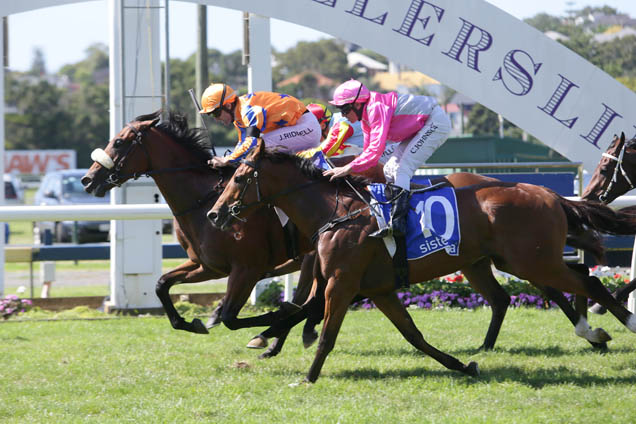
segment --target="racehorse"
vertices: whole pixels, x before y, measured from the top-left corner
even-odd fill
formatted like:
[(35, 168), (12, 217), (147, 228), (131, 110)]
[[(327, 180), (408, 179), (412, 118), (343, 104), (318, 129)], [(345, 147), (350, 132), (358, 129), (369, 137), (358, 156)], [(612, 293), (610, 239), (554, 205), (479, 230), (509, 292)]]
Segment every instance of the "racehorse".
[[(264, 204), (273, 204), (281, 208), (306, 236), (316, 240), (316, 257), (312, 295), (303, 307), (304, 312), (313, 305), (312, 300), (324, 293), (325, 302), (323, 327), (314, 361), (306, 377), (306, 381), (315, 382), (328, 354), (332, 349), (349, 304), (358, 293), (371, 299), (411, 344), (448, 368), (472, 375), (478, 375), (477, 363), (466, 364), (426, 343), (394, 291), (392, 262), (382, 242), (366, 236), (378, 227), (368, 205), (369, 195), (359, 180), (349, 178), (362, 194), (362, 199), (343, 193), (348, 190), (341, 182), (333, 183), (308, 161), (282, 152), (268, 152), (261, 141), (243, 161), (207, 216), (219, 229), (229, 229), (233, 218), (244, 219)], [(564, 263), (562, 254), (568, 232), (578, 233), (587, 228), (611, 234), (635, 234), (636, 226), (632, 216), (615, 212), (606, 206), (588, 202), (572, 202), (543, 187), (492, 181), (455, 189), (462, 235), (458, 256), (449, 256), (443, 250), (409, 262), (409, 283), (424, 281), (462, 269), (494, 265), (501, 270), (526, 280), (538, 287), (549, 287), (589, 297), (605, 306), (631, 331), (636, 332), (636, 318), (611, 296), (598, 280), (572, 270)]]
[[(582, 195), (582, 199), (602, 202), (608, 204), (617, 198), (636, 187), (636, 137), (627, 141), (624, 132), (619, 137), (615, 135), (607, 150), (603, 155)], [(614, 295), (620, 302), (625, 302), (632, 291), (636, 290), (636, 278), (618, 288)], [(589, 310), (595, 313), (605, 313), (605, 309), (597, 303)], [(621, 210), (626, 211), (634, 210), (633, 206)]]
[[(249, 222), (238, 226), (230, 233), (216, 230), (205, 217), (206, 210), (214, 202), (233, 173), (233, 169), (213, 170), (206, 164), (210, 157), (208, 135), (203, 129), (189, 129), (185, 117), (171, 112), (167, 121), (159, 123), (159, 111), (153, 114), (138, 117), (118, 133), (103, 150), (98, 149), (92, 156), (95, 161), (81, 181), (86, 191), (100, 197), (113, 187), (120, 185), (129, 179), (145, 174), (153, 178), (175, 217), (177, 239), (189, 256), (184, 263), (162, 275), (158, 281), (156, 291), (173, 328), (201, 334), (209, 333), (207, 327), (198, 319), (188, 322), (178, 314), (169, 295), (170, 288), (175, 284), (193, 283), (228, 277), (227, 289), (220, 318), (229, 329), (271, 325), (286, 312), (270, 313), (261, 316), (238, 319), (237, 315), (247, 300), (252, 289), (259, 280), (268, 276), (282, 275), (300, 269), (300, 261), (288, 260), (283, 230), (274, 210), (264, 209)], [(297, 294), (301, 304), (311, 286), (312, 259), (308, 269), (301, 273), (301, 287)], [(311, 244), (302, 237), (299, 241), (300, 253), (310, 252)], [(307, 292), (302, 294), (302, 287), (307, 287)]]

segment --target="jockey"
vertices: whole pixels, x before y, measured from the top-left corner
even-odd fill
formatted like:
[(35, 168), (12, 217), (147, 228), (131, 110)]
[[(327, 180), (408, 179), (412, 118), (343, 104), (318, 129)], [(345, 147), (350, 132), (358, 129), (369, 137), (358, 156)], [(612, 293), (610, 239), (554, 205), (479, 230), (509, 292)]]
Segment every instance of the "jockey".
[(381, 238), (391, 234), (398, 236), (405, 235), (410, 184), (410, 180), (419, 166), (425, 162), (448, 137), (451, 128), (449, 118), (434, 98), (426, 96), (417, 96), (392, 92), (384, 94), (370, 91), (361, 82), (351, 79), (336, 88), (333, 99), (330, 103), (338, 107), (346, 118), (353, 123), (360, 121), (364, 139), (364, 149), (361, 155), (347, 165), (324, 171), (324, 175), (334, 178), (342, 177), (350, 173), (359, 173), (377, 164), (385, 149), (386, 142), (399, 143), (390, 156), (383, 169), (393, 201), (391, 227), (383, 227), (370, 235)]
[(213, 83), (204, 91), (201, 101), (202, 109), (199, 113), (210, 115), (225, 125), (234, 124), (238, 132), (238, 144), (230, 155), (223, 157), (214, 157), (210, 162), (212, 166), (221, 166), (227, 163), (237, 162), (244, 158), (252, 148), (256, 147), (256, 140), (260, 137), (268, 148), (275, 147), (283, 147), (292, 153), (319, 146), (321, 135), (320, 126), (315, 116), (309, 112), (303, 103), (290, 95), (271, 92), (254, 92), (239, 97), (230, 86), (220, 83)]
[(351, 156), (358, 155), (362, 150), (362, 136), (359, 123), (353, 125), (339, 113), (334, 114), (323, 104), (312, 103), (307, 105), (307, 109), (316, 116), (320, 125), (322, 134), (321, 143), (318, 147), (301, 152), (299, 155), (306, 158), (312, 158), (316, 152), (321, 151), (326, 157), (337, 156)]

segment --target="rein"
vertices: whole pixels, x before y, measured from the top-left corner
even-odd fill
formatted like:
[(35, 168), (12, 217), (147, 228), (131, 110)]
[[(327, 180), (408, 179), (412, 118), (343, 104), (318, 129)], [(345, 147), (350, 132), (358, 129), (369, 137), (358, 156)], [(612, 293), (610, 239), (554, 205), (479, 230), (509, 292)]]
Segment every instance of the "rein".
[(629, 191), (635, 187), (631, 180), (627, 174), (623, 167), (623, 160), (626, 148), (626, 142), (624, 142), (619, 154), (618, 157), (612, 155), (605, 152), (601, 155), (616, 162), (612, 178), (609, 183), (604, 192), (599, 196), (599, 200), (607, 205), (607, 199), (612, 189), (614, 184), (618, 181), (618, 174), (619, 170), (629, 185)]
[(243, 205), (243, 199), (247, 189), (253, 180), (248, 177), (239, 195), (239, 199), (231, 206), (229, 208), (230, 215), (241, 222), (247, 222), (247, 219), (238, 216), (243, 210), (262, 203), (270, 207), (272, 206), (272, 201), (278, 198), (296, 191), (301, 190), (309, 186), (319, 183), (321, 181), (313, 181), (290, 188), (265, 198), (262, 197), (258, 177), (258, 167), (257, 163), (244, 159), (240, 161), (254, 169), (253, 174), (257, 195), (257, 201)]
[[(324, 182), (320, 180), (313, 180), (298, 186), (292, 187), (270, 196), (262, 198), (260, 190), (260, 185), (258, 181), (258, 163), (244, 159), (240, 161), (254, 169), (253, 174), (257, 192), (257, 201), (246, 205), (241, 204), (247, 189), (253, 180), (248, 177), (245, 184), (242, 188), (238, 200), (229, 209), (230, 215), (241, 222), (246, 222), (246, 218), (241, 218), (239, 215), (243, 210), (262, 203), (266, 203), (268, 207), (272, 206), (271, 202), (275, 199), (318, 183)], [(352, 211), (341, 217), (335, 218), (330, 218), (327, 223), (318, 229), (311, 237), (312, 244), (315, 244), (319, 236), (323, 233), (342, 223), (355, 219), (364, 211), (373, 208), (354, 187), (348, 180), (347, 182), (350, 187), (355, 193), (367, 206), (353, 211)], [(336, 192), (336, 205), (332, 217), (336, 212), (338, 208), (338, 189)]]

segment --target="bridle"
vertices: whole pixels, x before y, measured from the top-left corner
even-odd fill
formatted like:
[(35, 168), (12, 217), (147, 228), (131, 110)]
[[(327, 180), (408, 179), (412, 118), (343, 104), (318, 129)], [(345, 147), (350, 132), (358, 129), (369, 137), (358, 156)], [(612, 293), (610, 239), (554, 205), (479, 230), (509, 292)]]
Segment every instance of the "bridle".
[(614, 169), (613, 175), (609, 183), (603, 193), (599, 196), (599, 200), (604, 203), (608, 203), (607, 200), (610, 193), (614, 185), (618, 180), (618, 174), (620, 170), (620, 172), (627, 182), (629, 186), (629, 190), (628, 191), (634, 188), (634, 185), (628, 175), (624, 169), (623, 164), (623, 160), (626, 148), (627, 143), (628, 142), (624, 141), (619, 153), (617, 157), (606, 152), (603, 153), (602, 156), (610, 159), (616, 162)]
[[(247, 175), (244, 183), (237, 183), (242, 185), (238, 200), (229, 207), (229, 214), (234, 218), (242, 222), (247, 222), (247, 219), (239, 216), (243, 210), (254, 206), (265, 205), (268, 207), (272, 207), (272, 201), (277, 198), (305, 188), (320, 182), (315, 180), (288, 189), (264, 198), (262, 195), (259, 182), (259, 172), (258, 174), (259, 163), (257, 162), (241, 158), (240, 163), (247, 165), (253, 169), (251, 176)], [(248, 204), (243, 204), (244, 197), (248, 188), (253, 181), (255, 183), (257, 199), (256, 201)]]
[[(131, 178), (137, 179), (143, 175), (149, 175), (152, 169), (152, 163), (150, 155), (146, 147), (142, 142), (146, 129), (140, 130), (129, 123), (125, 126), (135, 134), (135, 138), (132, 140), (125, 153), (113, 161), (107, 153), (101, 148), (95, 149), (91, 154), (91, 158), (109, 171), (105, 181), (107, 183), (119, 187), (124, 183), (126, 179)], [(121, 171), (125, 164), (128, 157), (138, 146), (142, 148), (148, 160), (148, 170), (129, 174), (122, 174)]]
[[(265, 204), (269, 207), (272, 207), (272, 201), (277, 198), (305, 188), (312, 185), (322, 182), (321, 180), (312, 180), (306, 183), (292, 187), (270, 196), (264, 198), (261, 193), (259, 181), (258, 167), (259, 163), (245, 159), (239, 161), (253, 169), (252, 176), (247, 176), (239, 194), (239, 198), (233, 205), (229, 206), (229, 214), (234, 218), (242, 222), (247, 222), (247, 219), (239, 216), (242, 211), (253, 206)], [(331, 216), (326, 223), (315, 232), (311, 238), (312, 243), (315, 243), (320, 235), (340, 224), (357, 218), (366, 210), (372, 207), (355, 188), (347, 181), (349, 185), (366, 206), (349, 212), (345, 215), (340, 217), (335, 217), (339, 203), (339, 188), (336, 189), (336, 204)], [(257, 201), (249, 204), (243, 204), (244, 197), (247, 189), (253, 180), (255, 184), (257, 195)]]
[[(103, 149), (99, 148), (95, 149), (91, 154), (91, 159), (98, 163), (103, 167), (108, 170), (108, 174), (105, 180), (106, 183), (119, 187), (130, 178), (137, 179), (142, 176), (148, 176), (170, 172), (176, 172), (193, 169), (211, 169), (205, 164), (199, 164), (173, 168), (153, 169), (151, 157), (146, 145), (142, 142), (148, 129), (154, 127), (155, 123), (140, 130), (129, 123), (124, 127), (129, 129), (134, 133), (135, 137), (131, 142), (124, 154), (119, 156), (115, 162)], [(145, 153), (148, 163), (148, 168), (144, 171), (126, 174), (122, 174), (121, 171), (124, 167), (126, 160), (137, 147), (140, 147)], [(223, 190), (224, 179), (222, 175), (219, 181), (213, 188), (213, 189), (202, 198), (197, 200), (193, 206), (183, 211), (172, 213), (175, 217), (183, 215), (193, 211), (205, 205), (218, 197)]]

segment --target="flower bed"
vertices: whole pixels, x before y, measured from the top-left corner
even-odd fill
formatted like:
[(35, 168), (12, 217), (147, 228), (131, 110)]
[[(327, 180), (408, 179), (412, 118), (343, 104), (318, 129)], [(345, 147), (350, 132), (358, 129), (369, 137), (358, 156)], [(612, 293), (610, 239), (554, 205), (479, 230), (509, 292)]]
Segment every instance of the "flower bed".
[(26, 311), (31, 308), (32, 304), (31, 300), (27, 299), (21, 299), (15, 295), (7, 295), (4, 299), (0, 299), (0, 316), (6, 320), (13, 316)]
[[(414, 285), (407, 290), (398, 292), (398, 297), (406, 307), (412, 307), (429, 309), (451, 307), (471, 309), (488, 305), (487, 301), (480, 295), (474, 292), (461, 273), (456, 273), (445, 277)], [(512, 276), (504, 275), (497, 279), (510, 296), (510, 307), (534, 307), (540, 309), (549, 309), (557, 305), (544, 298), (539, 290), (525, 281), (519, 280)], [(590, 269), (591, 275), (598, 277), (608, 290), (613, 291), (622, 285), (629, 282), (628, 278), (611, 268), (598, 266)], [(365, 299), (352, 305), (353, 308), (370, 309), (376, 307), (370, 300)], [(564, 293), (569, 302), (573, 300), (573, 295)]]

